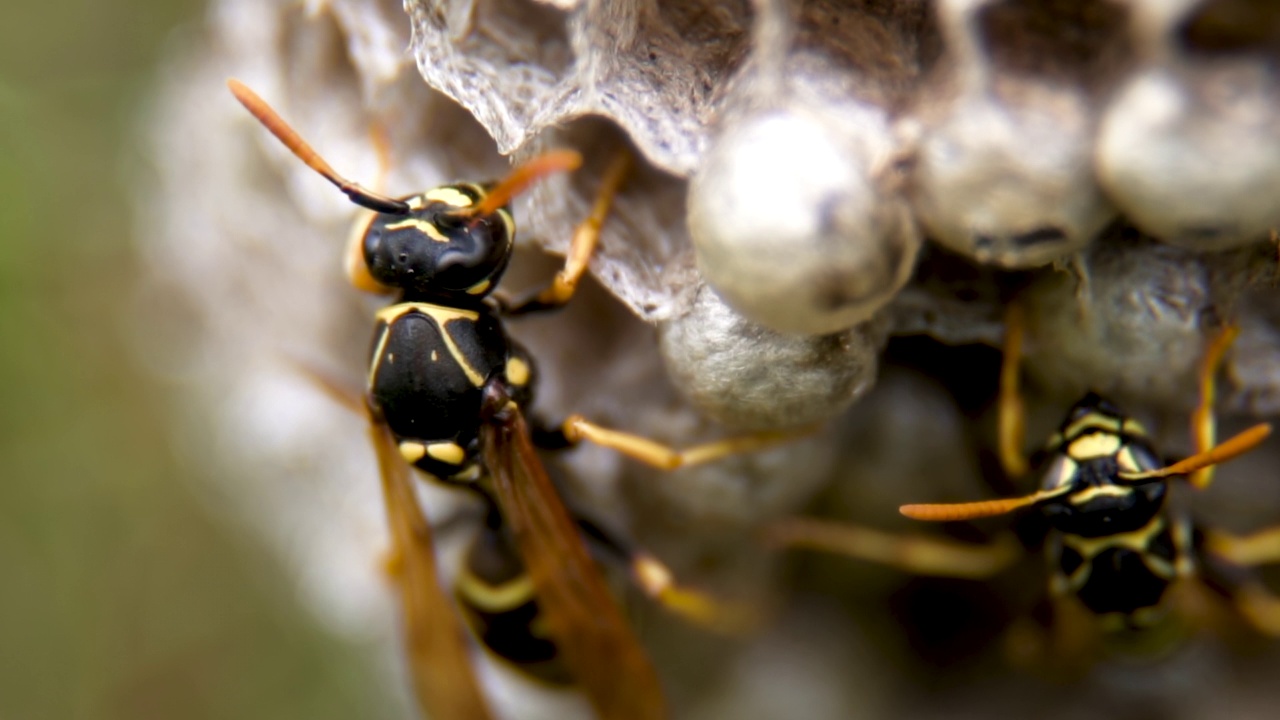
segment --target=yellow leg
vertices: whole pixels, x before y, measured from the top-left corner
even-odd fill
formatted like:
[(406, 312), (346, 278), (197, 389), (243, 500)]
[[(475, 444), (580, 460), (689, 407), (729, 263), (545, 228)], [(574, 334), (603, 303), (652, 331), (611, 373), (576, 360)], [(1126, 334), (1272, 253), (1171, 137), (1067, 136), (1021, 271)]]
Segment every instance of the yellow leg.
[(735, 437), (678, 450), (644, 437), (602, 427), (590, 422), (578, 415), (572, 415), (563, 423), (562, 431), (566, 439), (573, 444), (585, 441), (613, 449), (622, 454), (659, 469), (671, 470), (712, 461), (732, 455), (761, 450), (782, 442), (795, 439), (799, 434), (795, 432), (769, 431)]
[(1024, 477), (1029, 471), (1029, 464), (1023, 452), (1025, 436), (1025, 408), (1019, 389), (1019, 379), (1023, 337), (1023, 316), (1020, 306), (1011, 302), (1006, 311), (1003, 356), (1000, 377), (998, 404), (998, 455), (1003, 468), (1008, 477), (1015, 479)]
[(1006, 631), (1003, 641), (1004, 656), (1011, 666), (1059, 680), (1077, 679), (1085, 673), (1097, 657), (1101, 647), (1101, 635), (1097, 620), (1073, 595), (1051, 595), (1049, 599), (1051, 615), (1048, 627), (1042, 626), (1029, 616), (1017, 617)]
[(687, 621), (715, 632), (731, 635), (742, 635), (750, 633), (760, 626), (760, 617), (755, 608), (714, 598), (700, 591), (678, 585), (671, 570), (656, 558), (646, 552), (638, 552), (631, 559), (631, 571), (633, 579), (644, 594), (668, 611)]
[(912, 535), (895, 535), (849, 524), (829, 522), (811, 518), (791, 517), (771, 523), (765, 530), (765, 541), (776, 547), (802, 548), (834, 553), (893, 567), (912, 574), (969, 579), (985, 579), (1009, 567), (1022, 553), (1021, 545), (1011, 536), (1005, 535), (987, 545), (954, 542)]
[(1251, 582), (1236, 589), (1233, 599), (1242, 617), (1253, 627), (1261, 633), (1271, 636), (1280, 637), (1280, 600), (1258, 582)]
[(577, 226), (565, 259), (565, 265), (557, 274), (550, 285), (526, 300), (507, 310), (508, 314), (519, 314), (560, 307), (571, 299), (581, 278), (586, 271), (596, 248), (603, 225), (621, 185), (632, 165), (632, 157), (629, 151), (622, 150), (607, 169), (591, 211), (587, 218)]
[[(1200, 402), (1193, 415), (1191, 431), (1196, 455), (1214, 447), (1216, 440), (1216, 423), (1213, 410), (1216, 398), (1216, 375), (1226, 351), (1238, 335), (1238, 328), (1228, 325), (1216, 336), (1207, 349), (1199, 370)], [(1187, 479), (1194, 488), (1204, 489), (1211, 483), (1214, 472), (1214, 466), (1208, 466), (1192, 473)]]
[(1219, 531), (1206, 531), (1206, 551), (1234, 564), (1249, 567), (1280, 562), (1280, 525), (1243, 536), (1230, 535)]

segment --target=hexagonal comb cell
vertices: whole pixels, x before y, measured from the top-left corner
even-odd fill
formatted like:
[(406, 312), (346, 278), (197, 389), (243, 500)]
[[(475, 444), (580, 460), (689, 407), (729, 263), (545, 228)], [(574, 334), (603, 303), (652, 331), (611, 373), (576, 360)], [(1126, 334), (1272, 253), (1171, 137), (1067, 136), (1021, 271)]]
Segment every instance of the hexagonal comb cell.
[[(381, 520), (359, 424), (310, 394), (279, 358), (301, 357), (359, 379), (373, 306), (341, 285), (341, 242), (354, 211), (344, 198), (279, 148), (230, 99), (217, 96), (228, 69), (264, 95), (344, 175), (391, 194), (504, 175), (510, 162), (566, 145), (587, 155), (581, 172), (550, 178), (513, 203), (522, 253), (507, 277), (513, 288), (546, 280), (552, 269), (533, 258), (564, 250), (614, 152), (628, 148), (638, 159), (606, 225), (585, 293), (559, 316), (510, 323), (540, 365), (539, 407), (552, 419), (571, 412), (673, 442), (723, 436), (722, 422), (760, 429), (826, 421), (828, 432), (755, 459), (667, 478), (630, 467), (606, 453), (575, 452), (556, 467), (573, 499), (662, 547), (675, 564), (714, 584), (717, 568), (738, 567), (753, 521), (802, 507), (823, 485), (837, 484), (843, 507), (860, 508), (900, 487), (941, 487), (958, 497), (988, 490), (950, 484), (958, 456), (977, 466), (990, 450), (982, 431), (996, 352), (955, 346), (999, 346), (1006, 303), (1026, 303), (1029, 397), (1045, 409), (1061, 408), (1085, 385), (1108, 390), (1181, 430), (1196, 389), (1187, 377), (1208, 333), (1227, 320), (1243, 329), (1225, 364), (1222, 409), (1229, 414), (1275, 413), (1280, 404), (1280, 324), (1273, 229), (1280, 224), (1280, 117), (1276, 76), (1276, 12), (1270, 2), (1165, 0), (718, 1), (566, 0), (335, 0), (307, 3), (215, 0), (210, 44), (176, 50), (151, 123), (157, 182), (146, 188), (144, 251), (155, 271), (141, 313), (191, 307), (200, 333), (180, 356), (159, 362), (188, 389), (187, 421), (218, 441), (241, 508), (297, 567), (322, 614), (353, 634), (386, 627), (377, 575), (351, 558), (374, 556)], [(923, 703), (976, 716), (1037, 705), (1034, 691), (904, 699), (853, 671), (863, 659), (835, 654), (831, 699), (854, 697), (829, 717)], [(752, 652), (733, 660), (732, 677), (758, 678), (806, 647), (778, 644), (781, 661)], [(708, 671), (676, 679), (683, 697), (747, 694)], [(1272, 474), (1254, 469), (1233, 476), (1222, 492), (1267, 493)], [(844, 584), (863, 628), (883, 625), (883, 615), (869, 615), (862, 577)], [(654, 641), (659, 652), (680, 655), (702, 645), (675, 631)], [(756, 567), (748, 592), (777, 590), (767, 568)], [(947, 425), (940, 437), (914, 443), (934, 423)], [(1081, 715), (1097, 694), (1071, 694)], [(855, 639), (869, 653), (885, 639)], [(864, 446), (887, 433), (902, 441)], [(431, 497), (442, 517), (451, 502)], [(872, 387), (883, 372), (894, 387)]]

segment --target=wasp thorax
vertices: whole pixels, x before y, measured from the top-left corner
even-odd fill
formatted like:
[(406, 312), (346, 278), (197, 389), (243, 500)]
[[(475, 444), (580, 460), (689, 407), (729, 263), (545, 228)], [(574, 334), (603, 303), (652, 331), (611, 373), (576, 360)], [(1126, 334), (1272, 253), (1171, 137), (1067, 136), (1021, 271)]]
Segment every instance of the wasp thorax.
[(509, 260), (513, 243), (514, 225), (506, 208), (484, 215), (467, 214), (466, 209), (481, 199), (483, 191), (474, 185), (454, 185), (437, 188), (407, 200), (411, 210), (407, 215), (379, 214), (372, 220), (363, 236), (363, 255), (371, 276), (380, 283), (414, 296), (455, 299), (468, 297), (477, 299), (488, 294), (497, 283)]

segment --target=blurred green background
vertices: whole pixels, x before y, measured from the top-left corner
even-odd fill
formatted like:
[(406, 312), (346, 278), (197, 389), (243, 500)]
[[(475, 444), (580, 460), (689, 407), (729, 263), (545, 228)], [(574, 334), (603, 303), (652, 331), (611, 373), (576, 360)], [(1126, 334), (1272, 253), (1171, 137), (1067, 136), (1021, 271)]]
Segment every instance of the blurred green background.
[(168, 397), (142, 373), (126, 340), (126, 312), (136, 277), (128, 173), (141, 165), (138, 128), (150, 86), (176, 28), (201, 22), (202, 3), (192, 0), (78, 0), (67, 3), (6, 2), (0, 13), (0, 389), (0, 720), (56, 718), (340, 718), (386, 715), (386, 704), (373, 671), (320, 629), (294, 604), (295, 590), (252, 542), (200, 503), (166, 438)]

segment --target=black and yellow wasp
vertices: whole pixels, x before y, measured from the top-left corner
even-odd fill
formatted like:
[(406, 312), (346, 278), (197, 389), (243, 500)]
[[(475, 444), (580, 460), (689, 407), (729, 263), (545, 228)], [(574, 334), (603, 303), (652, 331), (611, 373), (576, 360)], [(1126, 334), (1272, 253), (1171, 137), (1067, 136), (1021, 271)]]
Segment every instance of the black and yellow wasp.
[[(1236, 332), (1228, 327), (1211, 342), (1199, 369), (1200, 401), (1192, 419), (1195, 455), (1170, 465), (1161, 460), (1142, 424), (1092, 392), (1075, 405), (1039, 454), (1035, 467), (1041, 488), (1025, 496), (954, 504), (904, 505), (901, 514), (913, 519), (938, 522), (964, 521), (1016, 512), (1038, 513), (1048, 573), (1047, 595), (1053, 615), (1053, 638), (1043, 651), (1083, 650), (1098, 643), (1080, 640), (1083, 634), (1121, 644), (1122, 636), (1151, 629), (1169, 619), (1174, 596), (1207, 588), (1234, 605), (1245, 620), (1267, 634), (1280, 634), (1280, 605), (1247, 569), (1251, 566), (1280, 560), (1280, 527), (1243, 539), (1200, 525), (1171, 496), (1171, 483), (1182, 477), (1195, 489), (1208, 486), (1215, 466), (1254, 448), (1270, 434), (1270, 425), (1260, 423), (1215, 447), (1215, 374)], [(916, 574), (974, 579), (989, 578), (1010, 566), (1022, 552), (1010, 536), (985, 545), (892, 534), (808, 518), (789, 518), (769, 528), (769, 540), (778, 545), (823, 550), (891, 565)], [(1016, 304), (1008, 313), (998, 404), (998, 456), (1009, 478), (1025, 478), (1033, 469), (1022, 453), (1024, 411), (1018, 388), (1023, 323)], [(1078, 621), (1092, 617), (1095, 631), (1081, 632)], [(1053, 648), (1065, 639), (1070, 648)]]
[[(378, 314), (364, 398), (312, 369), (310, 373), (329, 393), (371, 418), (371, 433), (379, 461), (403, 608), (409, 657), (420, 705), (431, 718), (450, 720), (491, 716), (472, 672), (464, 623), (490, 652), (547, 681), (576, 683), (602, 719), (665, 718), (666, 707), (655, 670), (613, 598), (583, 538), (602, 556), (626, 567), (639, 589), (673, 612), (715, 628), (744, 622), (744, 611), (676, 585), (669, 570), (650, 554), (630, 548), (584, 518), (567, 511), (540, 462), (536, 446), (556, 449), (587, 439), (656, 466), (669, 469), (757, 448), (779, 438), (769, 433), (731, 439), (678, 451), (640, 437), (600, 427), (574, 415), (558, 428), (529, 430), (523, 411), (532, 401), (535, 371), (531, 358), (504, 331), (503, 317), (558, 307), (570, 299), (587, 265), (612, 202), (628, 170), (630, 155), (622, 152), (606, 171), (594, 208), (575, 233), (563, 270), (545, 290), (511, 306), (492, 296), (513, 252), (515, 228), (508, 201), (546, 174), (575, 169), (583, 159), (575, 151), (550, 151), (519, 166), (503, 181), (491, 184), (453, 183), (400, 199), (381, 196), (341, 177), (260, 98), (237, 80), (227, 82), (235, 97), (295, 155), (344, 192), (354, 203), (373, 211), (353, 236), (346, 271), (359, 289), (399, 296)], [(430, 528), (413, 492), (410, 464), (436, 481), (474, 493), (485, 507), (485, 520), (467, 554), (466, 567), (453, 585), (460, 614), (440, 585)]]

